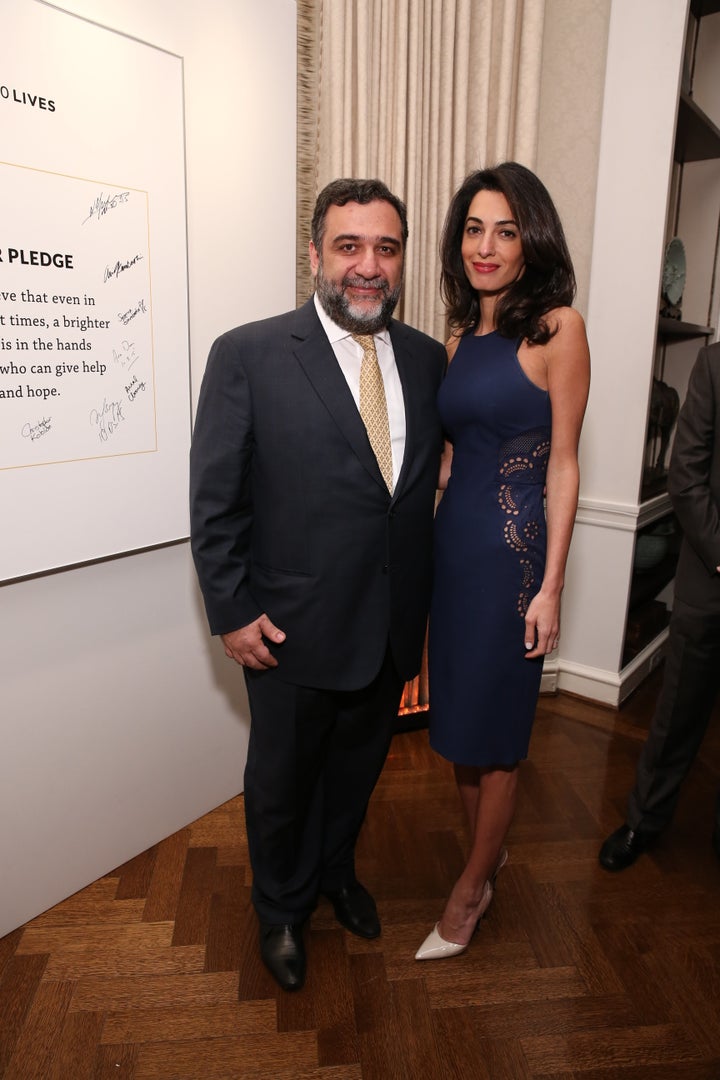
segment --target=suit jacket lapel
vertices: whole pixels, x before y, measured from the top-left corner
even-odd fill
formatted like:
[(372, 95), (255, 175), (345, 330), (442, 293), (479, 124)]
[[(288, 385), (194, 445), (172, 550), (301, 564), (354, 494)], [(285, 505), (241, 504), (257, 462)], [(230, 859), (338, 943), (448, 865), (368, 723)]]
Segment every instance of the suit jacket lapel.
[(385, 489), (385, 485), (378, 464), (368, 440), (366, 430), (348, 385), (315, 310), (314, 301), (311, 299), (297, 311), (293, 335), (295, 339), (294, 352), (306, 375), (353, 451), (373, 478)]

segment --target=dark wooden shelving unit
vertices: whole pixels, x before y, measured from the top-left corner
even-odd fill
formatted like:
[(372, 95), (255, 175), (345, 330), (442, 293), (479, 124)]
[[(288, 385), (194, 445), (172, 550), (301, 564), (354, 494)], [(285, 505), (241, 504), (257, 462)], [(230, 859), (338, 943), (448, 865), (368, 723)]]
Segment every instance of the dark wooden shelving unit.
[(720, 157), (720, 130), (696, 103), (690, 95), (684, 91), (680, 94), (674, 156), (676, 161), (683, 164), (689, 162), (712, 159)]
[(674, 578), (678, 555), (677, 551), (673, 551), (667, 554), (658, 565), (649, 571), (636, 571), (633, 575), (629, 599), (629, 608), (631, 612), (656, 597)]
[(699, 19), (706, 15), (710, 15), (720, 12), (720, 0), (691, 0), (690, 7), (692, 14)]
[[(647, 569), (639, 565), (633, 567), (630, 590), (622, 666), (627, 664), (659, 635), (669, 621), (669, 612), (666, 605), (657, 599), (667, 585), (673, 580), (679, 551), (680, 534), (676, 524), (666, 555), (655, 565)], [(696, 103), (689, 86), (679, 94), (673, 158), (681, 168), (688, 163), (720, 158), (720, 129)], [(665, 345), (684, 340), (710, 338), (715, 334), (712, 327), (660, 316), (657, 327), (657, 340)], [(666, 475), (653, 476), (644, 470), (641, 501), (648, 502), (666, 491)], [(720, 0), (690, 0), (690, 11), (698, 22), (705, 16), (720, 12)], [(674, 519), (669, 505), (668, 512), (638, 529), (636, 537), (636, 546), (641, 536), (656, 528), (658, 521)]]
[(628, 612), (622, 662), (624, 667), (668, 625), (670, 614), (666, 604), (656, 598), (674, 578), (678, 559), (681, 534), (671, 509), (666, 515), (639, 530), (635, 545), (643, 533), (653, 533), (661, 522), (673, 522), (673, 530), (667, 534), (667, 551), (655, 565), (646, 569), (639, 566), (633, 569), (628, 605)]
[(714, 333), (714, 329), (709, 327), (661, 316), (658, 322), (658, 336), (661, 338), (689, 339), (699, 337), (711, 337)]

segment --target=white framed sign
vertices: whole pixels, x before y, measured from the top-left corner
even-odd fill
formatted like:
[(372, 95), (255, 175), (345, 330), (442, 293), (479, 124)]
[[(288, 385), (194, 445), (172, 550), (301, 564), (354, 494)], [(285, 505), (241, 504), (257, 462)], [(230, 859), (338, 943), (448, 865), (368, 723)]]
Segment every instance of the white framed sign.
[(0, 579), (6, 580), (182, 538), (188, 534), (187, 480), (190, 416), (182, 63), (180, 58), (33, 0), (9, 0), (0, 47), (0, 352), (0, 497), (4, 524), (0, 550)]

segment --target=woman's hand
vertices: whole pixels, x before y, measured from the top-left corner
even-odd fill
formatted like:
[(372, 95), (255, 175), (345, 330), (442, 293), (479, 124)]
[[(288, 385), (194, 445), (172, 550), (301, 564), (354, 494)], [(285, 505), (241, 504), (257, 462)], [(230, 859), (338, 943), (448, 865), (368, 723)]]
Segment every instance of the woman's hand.
[(525, 619), (525, 636), (526, 658), (533, 658), (550, 654), (557, 646), (559, 641), (560, 621), (560, 594), (546, 593), (541, 589), (530, 603)]

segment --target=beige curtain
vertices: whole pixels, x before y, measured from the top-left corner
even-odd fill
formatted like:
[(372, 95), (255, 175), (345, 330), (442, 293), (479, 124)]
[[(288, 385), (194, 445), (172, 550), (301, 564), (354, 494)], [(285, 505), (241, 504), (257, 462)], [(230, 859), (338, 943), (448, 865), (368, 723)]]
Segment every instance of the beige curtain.
[(469, 170), (511, 158), (534, 167), (545, 0), (298, 0), (298, 302), (305, 300), (312, 290), (307, 261), (309, 222), (317, 192), (330, 180), (340, 176), (378, 176), (407, 203), (410, 227), (405, 286), (400, 317), (442, 340), (446, 331), (438, 283), (438, 247), (443, 218), (453, 192)]
[[(442, 225), (451, 195), (470, 170), (511, 158), (534, 167), (545, 0), (298, 0), (298, 207), (297, 262), (298, 304), (313, 291), (308, 262), (309, 223), (317, 194), (328, 181), (340, 176), (379, 177), (407, 203), (410, 228), (404, 294), (397, 316), (443, 341), (447, 326), (439, 293), (438, 247)], [(406, 686), (400, 713), (422, 712), (428, 705), (427, 667), (424, 662), (422, 674)]]

